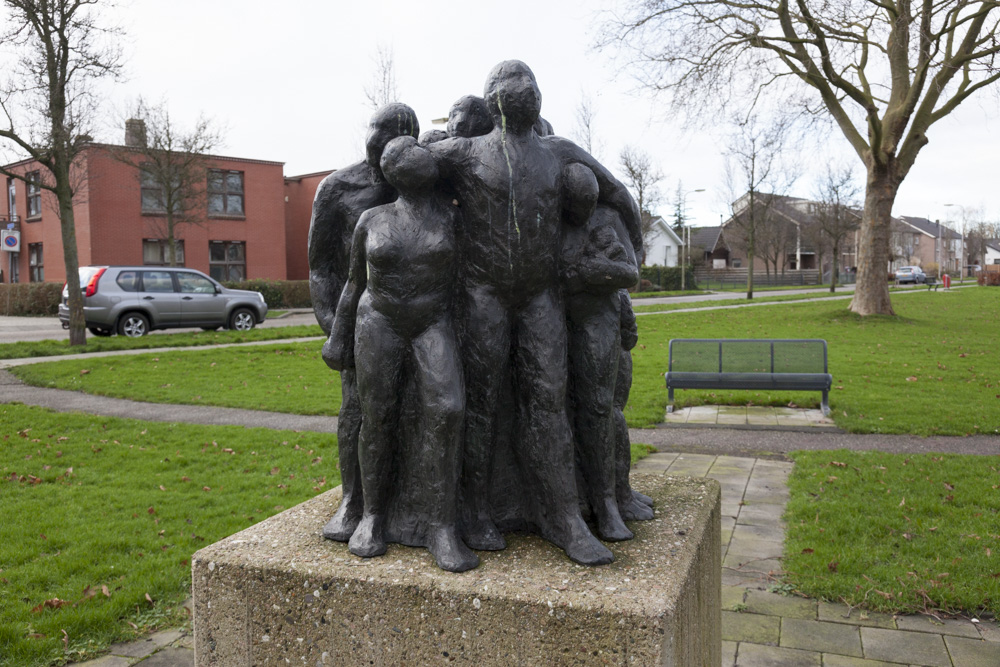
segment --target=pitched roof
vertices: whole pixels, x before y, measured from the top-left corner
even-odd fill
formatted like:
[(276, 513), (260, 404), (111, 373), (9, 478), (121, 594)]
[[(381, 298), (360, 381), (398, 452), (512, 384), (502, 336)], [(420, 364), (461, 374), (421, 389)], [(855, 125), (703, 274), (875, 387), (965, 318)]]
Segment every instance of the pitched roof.
[(690, 231), (690, 246), (702, 248), (707, 252), (711, 253), (715, 250), (720, 241), (722, 229), (722, 225), (712, 227), (692, 227)]
[(911, 216), (899, 216), (900, 220), (922, 233), (928, 236), (935, 238), (939, 236), (944, 239), (960, 239), (961, 235), (948, 227), (937, 222), (934, 222), (926, 218)]

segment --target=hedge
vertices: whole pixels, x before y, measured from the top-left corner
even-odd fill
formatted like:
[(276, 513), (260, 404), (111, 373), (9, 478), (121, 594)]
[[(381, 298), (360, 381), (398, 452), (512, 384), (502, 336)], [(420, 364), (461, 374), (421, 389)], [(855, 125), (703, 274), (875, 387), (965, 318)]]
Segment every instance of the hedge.
[(0, 285), (0, 311), (6, 316), (54, 316), (58, 314), (58, 305), (60, 301), (63, 285), (59, 283), (5, 283)]
[(293, 308), (311, 308), (311, 302), (308, 280), (286, 281), (255, 279), (235, 282), (223, 282), (224, 286), (235, 289), (248, 290), (260, 292), (263, 296), (265, 301), (270, 309)]
[[(681, 267), (643, 266), (640, 269), (641, 286), (640, 291), (676, 291), (681, 290)], [(692, 269), (688, 266), (685, 281), (685, 288), (694, 289), (696, 285)]]

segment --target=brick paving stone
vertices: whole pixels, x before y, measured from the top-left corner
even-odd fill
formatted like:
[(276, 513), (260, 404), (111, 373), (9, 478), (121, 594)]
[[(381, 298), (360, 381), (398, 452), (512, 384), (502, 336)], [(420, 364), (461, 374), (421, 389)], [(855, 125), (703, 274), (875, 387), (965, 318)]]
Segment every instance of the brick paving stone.
[(1000, 626), (998, 626), (996, 622), (982, 621), (976, 625), (983, 639), (987, 641), (996, 642), (1000, 643)]
[(758, 406), (747, 406), (747, 420), (749, 424), (760, 425), (777, 425), (777, 415), (772, 407)]
[(185, 632), (182, 637), (172, 644), (172, 646), (182, 648), (194, 648), (194, 640), (193, 635), (189, 632)]
[(713, 467), (723, 467), (727, 469), (737, 469), (745, 471), (748, 473), (753, 469), (756, 459), (751, 457), (731, 456), (719, 456), (716, 461)]
[(723, 585), (721, 597), (723, 610), (734, 611), (738, 611), (737, 606), (742, 607), (747, 590), (744, 586), (729, 586)]
[(890, 615), (872, 612), (864, 612), (858, 609), (851, 609), (848, 617), (849, 608), (844, 604), (819, 601), (818, 606), (819, 620), (871, 627), (877, 627), (887, 629), (896, 629), (894, 618)]
[(182, 637), (183, 631), (177, 629), (172, 630), (168, 630), (155, 633), (148, 638), (159, 647), (164, 647), (174, 642)]
[(721, 663), (722, 667), (734, 667), (736, 663), (736, 659), (737, 643), (729, 641), (722, 641), (722, 658)]
[(789, 498), (787, 487), (784, 483), (769, 482), (765, 484), (758, 483), (752, 478), (743, 496), (744, 503), (749, 505), (756, 504), (786, 504)]
[(896, 616), (896, 627), (901, 630), (916, 631), (965, 637), (980, 640), (980, 634), (975, 624), (968, 620), (962, 619), (946, 619), (938, 620), (933, 617), (922, 615), (914, 615)]
[(889, 661), (898, 660), (902, 657), (908, 662), (929, 667), (953, 667), (941, 635), (866, 627), (861, 627), (861, 633), (864, 658)]
[(860, 635), (857, 627), (840, 624), (783, 617), (781, 627), (780, 646), (855, 657), (863, 657)]
[(733, 529), (736, 524), (737, 518), (732, 516), (728, 516), (722, 515), (721, 520), (722, 544), (727, 545), (731, 538)]
[(765, 503), (750, 503), (742, 506), (738, 519), (739, 524), (754, 525), (780, 525), (785, 509), (785, 504)]
[(664, 423), (685, 423), (688, 418), (688, 408), (684, 408), (682, 409), (665, 413), (664, 418)]
[(754, 558), (738, 554), (732, 551), (732, 546), (723, 560), (723, 567), (746, 573), (754, 573), (760, 577), (775, 576), (780, 575), (783, 571), (781, 563), (779, 560), (771, 558)]
[(899, 663), (891, 663), (826, 653), (823, 653), (823, 667), (899, 667)]
[(730, 641), (747, 642), (758, 644), (777, 645), (780, 637), (780, 618), (775, 616), (769, 616), (728, 611), (722, 611), (722, 639)]
[(762, 580), (761, 575), (755, 572), (745, 572), (724, 567), (722, 574), (722, 586), (747, 586), (759, 584)]
[(718, 414), (718, 410), (717, 406), (697, 406), (689, 409), (686, 423), (693, 424), (702, 423), (715, 424)]
[(787, 596), (767, 591), (757, 590), (747, 590), (745, 603), (748, 611), (754, 613), (780, 616), (784, 618), (813, 620), (817, 620), (817, 601), (795, 596)]
[(963, 637), (945, 636), (944, 640), (951, 655), (955, 667), (995, 667), (1000, 664), (1000, 644), (985, 641), (981, 639), (971, 639)]
[(137, 667), (194, 667), (194, 651), (191, 649), (175, 648), (167, 648), (161, 650), (149, 657), (134, 664)]
[(742, 667), (821, 667), (821, 654), (816, 652), (745, 643), (741, 643), (738, 648), (737, 657), (737, 664)]
[(149, 637), (132, 642), (113, 644), (108, 651), (113, 655), (135, 658), (141, 658), (150, 654), (159, 647)]
[(73, 663), (74, 667), (129, 667), (130, 663), (130, 659), (120, 656), (105, 656), (82, 663)]
[(734, 539), (740, 538), (754, 540), (758, 540), (783, 544), (785, 531), (783, 525), (758, 525), (744, 524), (737, 520), (737, 525), (734, 531)]

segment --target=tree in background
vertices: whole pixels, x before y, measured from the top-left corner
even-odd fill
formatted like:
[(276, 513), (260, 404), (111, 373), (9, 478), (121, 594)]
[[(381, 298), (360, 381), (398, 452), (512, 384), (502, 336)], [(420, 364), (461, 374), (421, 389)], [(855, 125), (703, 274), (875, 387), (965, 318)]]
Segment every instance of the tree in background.
[(602, 46), (620, 46), (631, 55), (629, 65), (648, 89), (669, 94), (674, 106), (709, 120), (727, 103), (753, 107), (765, 96), (777, 106), (811, 115), (821, 114), (837, 126), (867, 170), (864, 209), (859, 238), (857, 287), (849, 309), (861, 315), (893, 314), (886, 277), (890, 253), (891, 212), (899, 188), (928, 140), (929, 127), (947, 116), (972, 95), (1000, 79), (999, 1), (993, 0), (958, 0), (913, 2), (909, 0), (840, 0), (822, 3), (803, 0), (765, 0), (749, 3), (738, 0), (626, 0), (624, 12), (608, 19), (599, 42)]
[[(222, 140), (222, 132), (208, 119), (200, 117), (192, 128), (186, 131), (175, 124), (164, 101), (150, 107), (141, 98), (130, 112), (126, 125), (134, 129), (134, 137), (127, 132), (126, 146), (114, 147), (112, 154), (116, 160), (135, 167), (142, 191), (142, 211), (160, 214), (144, 218), (153, 225), (159, 237), (166, 241), (168, 264), (175, 267), (177, 262), (177, 247), (176, 236), (179, 226), (204, 224), (208, 208), (208, 163), (206, 154), (218, 147)], [(219, 174), (213, 178), (226, 178), (225, 174)]]
[(641, 229), (645, 245), (653, 228), (652, 224), (654, 217), (652, 210), (661, 202), (661, 193), (658, 185), (663, 178), (663, 174), (648, 153), (632, 145), (625, 145), (619, 155), (619, 166), (625, 178), (625, 182), (635, 198), (639, 208), (641, 217)]
[(375, 111), (390, 103), (400, 101), (396, 82), (394, 62), (394, 52), (391, 46), (380, 44), (376, 48), (376, 52), (373, 58), (375, 67), (370, 82), (364, 86), (364, 94), (369, 106)]
[[(70, 313), (69, 340), (71, 345), (86, 345), (86, 338), (73, 205), (78, 188), (76, 162), (91, 140), (91, 127), (98, 113), (99, 100), (92, 87), (98, 79), (118, 77), (122, 67), (121, 52), (115, 41), (119, 32), (101, 24), (96, 0), (3, 0), (0, 4), (0, 43), (16, 56), (14, 62), (4, 64), (5, 80), (0, 85), (0, 109), (3, 115), (0, 137), (3, 146), (19, 159), (32, 158), (44, 168), (38, 186), (55, 194), (58, 205)], [(27, 182), (25, 173), (0, 168), (0, 173)]]
[(597, 113), (593, 100), (589, 94), (581, 92), (581, 98), (576, 110), (576, 125), (573, 137), (580, 146), (593, 156), (598, 157), (595, 153), (600, 151), (600, 143), (595, 136), (594, 125)]
[(861, 217), (856, 209), (860, 199), (861, 191), (854, 177), (852, 169), (847, 165), (836, 167), (828, 164), (826, 171), (817, 187), (816, 197), (818, 206), (815, 214), (816, 226), (829, 241), (832, 254), (830, 293), (835, 292), (837, 283), (841, 250), (846, 239), (858, 229), (861, 223)]
[(748, 260), (747, 285), (747, 299), (753, 299), (754, 277), (754, 259), (759, 255), (758, 235), (762, 235), (771, 218), (770, 210), (774, 195), (783, 191), (790, 183), (789, 173), (782, 169), (781, 159), (787, 134), (787, 124), (781, 121), (764, 123), (752, 116), (747, 119), (734, 122), (735, 127), (727, 142), (726, 176), (732, 209), (732, 223), (738, 234), (726, 236), (746, 251)]

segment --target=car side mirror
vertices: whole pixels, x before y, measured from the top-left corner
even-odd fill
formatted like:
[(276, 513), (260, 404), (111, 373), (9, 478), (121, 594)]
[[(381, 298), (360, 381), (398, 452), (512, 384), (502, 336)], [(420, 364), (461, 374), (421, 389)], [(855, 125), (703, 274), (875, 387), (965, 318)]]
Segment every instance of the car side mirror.
[(221, 294), (222, 292), (222, 287), (221, 287), (218, 285), (214, 285), (214, 293), (217, 294)]

